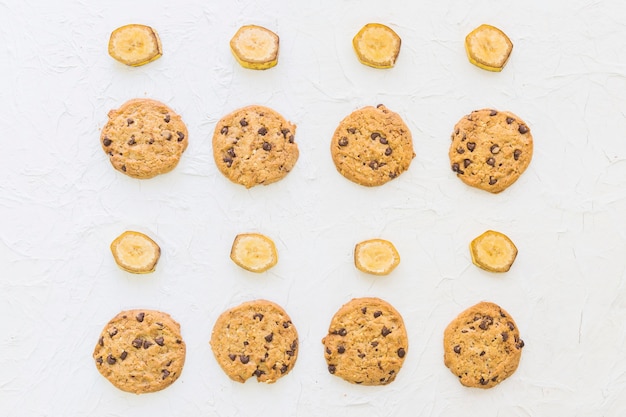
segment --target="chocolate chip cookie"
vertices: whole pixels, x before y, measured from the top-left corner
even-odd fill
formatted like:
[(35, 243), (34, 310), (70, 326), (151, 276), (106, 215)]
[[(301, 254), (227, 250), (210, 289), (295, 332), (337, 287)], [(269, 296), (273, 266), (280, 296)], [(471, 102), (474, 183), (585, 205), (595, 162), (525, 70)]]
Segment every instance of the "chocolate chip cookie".
[(248, 188), (261, 184), (266, 185), (278, 181), (286, 176), (294, 168), (299, 156), (298, 147), (294, 140), (296, 126), (287, 120), (277, 112), (269, 108), (257, 105), (252, 105), (235, 111), (223, 117), (216, 125), (212, 140), (215, 163), (222, 174), (232, 181)]
[(514, 183), (527, 168), (532, 158), (533, 150), (533, 139), (529, 128), (525, 122), (510, 112), (487, 109), (474, 111), (460, 120), (455, 126), (449, 151), (449, 156), (452, 169), (462, 181), (471, 186), (494, 193), (499, 193)]
[(488, 302), (481, 302), (464, 311), (447, 326), (444, 333), (444, 363), (464, 386), (482, 388), (492, 388), (513, 374), (518, 367), (524, 342), (520, 338), (519, 330), (512, 317), (504, 310), (496, 304)]
[(358, 184), (366, 186), (379, 186), (397, 177), (409, 168), (410, 163), (415, 156), (411, 132), (400, 116), (388, 109), (380, 103), (377, 107), (368, 106), (355, 111), (342, 120), (334, 133), (331, 143), (331, 155), (338, 172), (348, 179)]
[(104, 328), (94, 349), (93, 356), (98, 371), (115, 386), (124, 391), (139, 394), (158, 391), (167, 387), (179, 378), (185, 361), (186, 347), (181, 335), (179, 324), (166, 313), (150, 310), (130, 310), (121, 312), (111, 320)]
[(188, 131), (180, 116), (167, 106), (155, 100), (147, 99), (134, 99), (124, 103), (118, 110), (111, 110), (108, 114), (108, 122), (103, 128), (101, 134), (101, 146), (108, 156), (113, 167), (119, 171), (133, 178), (147, 179), (173, 170), (177, 165), (188, 144)]
[(367, 385), (387, 385), (395, 379), (402, 366), (408, 350), (408, 338), (402, 317), (395, 308), (385, 301), (377, 298), (358, 298), (352, 300), (341, 307), (331, 320), (328, 335), (321, 339), (325, 349), (325, 356), (329, 372), (351, 383)]
[(295, 327), (287, 313), (275, 303), (265, 300), (253, 300), (228, 310), (219, 316), (213, 328), (210, 344), (215, 357), (223, 371), (233, 380), (242, 383), (255, 376), (258, 382), (273, 383), (291, 371), (296, 362), (298, 351), (298, 334)]

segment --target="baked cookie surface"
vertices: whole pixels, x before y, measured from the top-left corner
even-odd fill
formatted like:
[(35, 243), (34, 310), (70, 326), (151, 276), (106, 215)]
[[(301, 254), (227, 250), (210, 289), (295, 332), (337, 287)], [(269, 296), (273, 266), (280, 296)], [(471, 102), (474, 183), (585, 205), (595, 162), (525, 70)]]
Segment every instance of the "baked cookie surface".
[(158, 391), (167, 387), (177, 380), (182, 371), (186, 354), (186, 346), (181, 336), (179, 324), (167, 314), (159, 311), (138, 309), (134, 310), (123, 311), (110, 320), (103, 330), (94, 349), (93, 356), (98, 371), (115, 386), (124, 391), (139, 394)]
[(533, 153), (533, 139), (529, 128), (523, 120), (509, 112), (490, 109), (482, 109), (465, 116), (457, 123), (451, 136), (452, 141), (449, 151), (449, 157), (452, 169), (463, 182), (471, 186), (494, 193), (499, 193), (514, 183), (526, 169), (530, 163)]
[(513, 374), (518, 367), (524, 342), (520, 338), (519, 330), (512, 317), (504, 310), (496, 304), (488, 302), (480, 302), (459, 314), (447, 327), (444, 332), (444, 363), (454, 375), (458, 376), (461, 384), (469, 387), (490, 388), (495, 386)]
[(152, 99), (133, 99), (123, 104), (119, 109), (111, 110), (108, 114), (108, 121), (101, 131), (101, 146), (109, 157), (111, 163), (115, 169), (133, 178), (146, 179), (169, 172), (175, 168), (188, 144), (188, 131), (180, 116), (164, 104)]
[(298, 333), (289, 316), (279, 305), (267, 300), (254, 300), (242, 304), (226, 311), (219, 316), (213, 328), (210, 344), (217, 362), (229, 378), (242, 383), (252, 377), (256, 377), (258, 382), (272, 383), (288, 373), (296, 363), (299, 346)]
[(328, 333), (322, 340), (329, 372), (351, 383), (367, 385), (387, 385), (395, 379), (402, 366), (408, 350), (408, 338), (402, 317), (395, 308), (385, 301), (377, 298), (356, 298), (343, 305), (332, 318)]
[(395, 178), (408, 169), (411, 162), (415, 155), (413, 147), (412, 136), (410, 131), (400, 116), (381, 104), (376, 107), (369, 106), (356, 110), (343, 119), (335, 130), (331, 143), (331, 155), (338, 172), (348, 179), (358, 184), (366, 186), (379, 186)]
[(299, 156), (299, 151), (294, 139), (296, 126), (272, 109), (257, 105), (251, 105), (237, 110), (223, 117), (216, 125), (212, 139), (214, 160), (221, 173), (233, 182), (243, 185), (248, 188), (261, 184), (265, 185), (278, 181), (286, 176), (294, 168)]

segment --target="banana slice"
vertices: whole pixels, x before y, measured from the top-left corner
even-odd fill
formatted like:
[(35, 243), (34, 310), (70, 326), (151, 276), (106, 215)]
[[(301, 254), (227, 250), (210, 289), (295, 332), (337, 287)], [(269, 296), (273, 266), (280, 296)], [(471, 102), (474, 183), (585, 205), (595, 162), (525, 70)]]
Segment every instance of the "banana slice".
[(489, 230), (472, 240), (470, 246), (470, 250), (473, 264), (485, 270), (492, 272), (507, 272), (512, 265), (517, 255), (518, 251), (513, 242), (505, 235), (496, 231)]
[(110, 246), (114, 259), (120, 268), (128, 272), (140, 274), (153, 272), (159, 259), (161, 251), (159, 246), (149, 237), (139, 232), (131, 231), (126, 231), (114, 240)]
[(400, 51), (401, 43), (400, 37), (390, 28), (382, 24), (376, 23), (369, 23), (362, 28), (353, 39), (353, 47), (357, 55), (360, 62), (365, 65), (381, 69), (393, 67)]
[(513, 49), (513, 44), (504, 32), (497, 28), (486, 24), (483, 24), (468, 34), (465, 39), (465, 47), (470, 62), (475, 65), (485, 70), (497, 72), (502, 71)]
[(279, 37), (273, 32), (263, 27), (254, 25), (248, 25), (240, 28), (233, 37), (230, 42), (230, 47), (232, 52), (236, 59), (244, 68), (260, 70), (268, 69), (277, 65), (278, 60), (279, 42)]
[(148, 26), (139, 24), (130, 24), (118, 28), (112, 32), (109, 42), (108, 51), (111, 57), (124, 64), (131, 66), (141, 66), (157, 59), (162, 55), (162, 46), (159, 37), (155, 30)]
[(239, 266), (249, 271), (258, 273), (263, 272), (276, 265), (278, 258), (277, 250), (273, 241), (269, 238), (261, 234), (253, 233), (248, 234), (240, 234), (235, 237), (230, 254), (231, 259)]
[(371, 239), (359, 243), (355, 246), (354, 257), (355, 266), (362, 272), (378, 275), (387, 275), (399, 264), (400, 260), (399, 254), (393, 244), (387, 240), (379, 239)]

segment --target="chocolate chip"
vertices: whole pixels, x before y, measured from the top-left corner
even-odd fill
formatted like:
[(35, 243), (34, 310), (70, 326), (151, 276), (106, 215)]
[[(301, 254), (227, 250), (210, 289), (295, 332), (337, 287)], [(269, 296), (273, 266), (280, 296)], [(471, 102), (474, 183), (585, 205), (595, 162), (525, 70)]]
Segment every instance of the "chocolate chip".
[(485, 355), (487, 353), (484, 351), (480, 351), (482, 352), (478, 355), (480, 356), (481, 356), (481, 357)]
[(264, 315), (260, 313), (255, 313), (253, 316), (253, 320), (258, 318), (260, 322), (261, 321), (262, 321), (264, 317)]
[(489, 157), (486, 162), (488, 164), (486, 165), (494, 166), (495, 164), (495, 159), (493, 157)]
[(392, 331), (385, 326), (384, 325), (381, 331), (381, 335), (384, 337), (385, 337), (391, 333)]
[(103, 145), (107, 147), (111, 145), (112, 141), (107, 137), (106, 136), (103, 140)]
[(457, 153), (459, 154), (463, 154), (465, 151), (462, 147), (458, 147), (460, 148), (457, 148)]
[(451, 166), (453, 172), (459, 172), (460, 168), (458, 163), (453, 163)]
[(240, 125), (243, 127), (247, 126), (248, 124), (248, 123), (245, 119), (241, 119), (240, 121)]
[(525, 345), (524, 341), (523, 340), (519, 340), (519, 342), (515, 345), (517, 349), (520, 349), (524, 347)]
[(240, 355), (240, 357), (239, 358), (242, 364), (246, 364), (248, 363), (250, 359), (249, 356), (245, 355)]
[(123, 360), (125, 360), (127, 357), (128, 353), (125, 351), (123, 351), (120, 355), (120, 359)]
[(123, 164), (121, 168), (122, 170), (122, 171), (126, 172), (127, 170), (126, 166), (124, 165)]
[(377, 318), (381, 316), (382, 315), (382, 311), (375, 311), (373, 314), (374, 318)]
[(229, 129), (228, 130), (228, 126), (223, 126), (220, 131), (221, 134), (225, 135), (227, 134)]
[(223, 157), (223, 162), (226, 163), (227, 167), (229, 168), (231, 167), (233, 162), (232, 158), (226, 157), (224, 159)]
[(464, 163), (464, 168), (466, 168), (471, 164), (471, 160), (469, 159), (464, 159), (463, 165)]
[(379, 165), (378, 161), (370, 161), (369, 165), (368, 166), (373, 170), (377, 170), (379, 166)]
[(384, 137), (381, 136), (379, 140), (380, 143), (383, 144), (388, 144), (388, 140)]
[(492, 154), (496, 154), (500, 152), (500, 148), (499, 145), (495, 144), (490, 147), (490, 151)]
[(296, 354), (295, 353), (293, 350), (288, 350), (285, 352), (288, 356), (292, 357)]
[(502, 339), (505, 343), (508, 340), (509, 336), (507, 332), (503, 332), (501, 333)]
[(390, 156), (392, 153), (393, 152), (391, 147), (387, 147), (385, 150), (385, 156)]
[(288, 367), (287, 365), (283, 365), (280, 369), (281, 374), (283, 374), (287, 372), (288, 371)]
[(348, 128), (347, 127), (347, 131), (351, 134), (355, 134), (356, 132), (356, 128), (352, 127)]
[(115, 364), (117, 361), (110, 353), (107, 357), (107, 363), (111, 365)]
[(170, 375), (170, 371), (166, 370), (162, 370), (162, 379), (164, 379)]
[(338, 330), (338, 335), (342, 336), (346, 336), (347, 334), (347, 330), (344, 328), (342, 328)]
[(506, 123), (509, 124), (513, 123), (515, 120), (514, 118), (508, 117), (506, 119)]
[(109, 335), (111, 338), (117, 334), (118, 333), (118, 329), (117, 328), (113, 328), (110, 332), (109, 330)]
[(247, 340), (243, 342), (244, 346), (248, 346), (249, 344), (249, 343)]
[(164, 346), (164, 338), (161, 336), (159, 336), (154, 339), (157, 345), (162, 346)]
[(170, 118), (170, 114), (166, 114), (164, 118), (164, 121), (167, 123), (169, 123), (171, 119)]
[(361, 310), (362, 313), (365, 314), (366, 314), (367, 308), (368, 307), (362, 307)]
[(132, 136), (130, 140), (126, 143), (131, 146), (136, 144), (136, 142), (134, 136)]
[(491, 381), (496, 382), (498, 378), (497, 374), (496, 377), (495, 375), (492, 379), (491, 377)]
[(461, 352), (461, 347), (459, 345), (455, 345), (457, 346), (454, 346), (453, 350), (456, 354), (460, 354)]
[(479, 328), (483, 330), (487, 330), (490, 325), (493, 324), (493, 320), (492, 317), (488, 316), (485, 316), (479, 325)]
[(345, 353), (345, 347), (340, 345), (341, 346), (338, 346), (337, 351), (340, 355), (341, 354)]
[(486, 380), (482, 377), (481, 377), (479, 381), (480, 384), (483, 385), (487, 385), (488, 381)]
[(377, 341), (373, 341), (370, 343), (372, 347), (376, 348), (378, 346), (379, 342)]
[(518, 129), (519, 133), (524, 134), (528, 132), (529, 131), (528, 127), (524, 125), (520, 125)]
[(397, 350), (397, 354), (399, 358), (403, 358), (405, 356), (406, 352), (404, 348), (400, 348)]
[(185, 137), (184, 133), (183, 133), (179, 131), (177, 131), (178, 141), (179, 142), (183, 141)]
[(150, 143), (150, 145), (154, 143), (155, 139), (154, 141), (154, 138), (151, 137), (148, 142), (149, 145)]
[(330, 355), (332, 352), (327, 346), (325, 350), (328, 355)]
[(494, 116), (497, 115), (498, 112), (495, 110), (491, 110), (490, 112), (490, 116)]
[(519, 160), (520, 155), (521, 157), (522, 151), (518, 149), (517, 149), (515, 149), (513, 155), (515, 161)]
[(182, 340), (178, 339), (176, 339), (175, 343), (177, 344), (181, 344), (182, 342)]
[(102, 348), (104, 345), (104, 341), (102, 336), (101, 336), (98, 341), (98, 343)]
[(336, 371), (336, 366), (334, 365), (329, 365), (328, 368), (328, 370), (330, 374), (334, 374)]
[(467, 149), (471, 152), (473, 152), (476, 146), (477, 145), (473, 142), (468, 142), (466, 146), (467, 146)]
[(264, 374), (265, 374), (265, 371), (259, 370), (261, 369), (256, 369), (253, 373), (254, 376), (259, 377)]
[(127, 121), (127, 125), (129, 126), (134, 123), (134, 120), (130, 118), (128, 118)]
[(236, 359), (236, 355), (231, 353), (232, 354), (228, 354), (229, 359), (232, 361), (234, 361)]
[(370, 135), (370, 136), (372, 140), (375, 140), (379, 138), (380, 137), (381, 137), (380, 133), (376, 132), (375, 132)]
[(511, 331), (515, 330), (515, 327), (513, 323), (509, 321), (508, 323), (507, 321), (507, 325)]
[(161, 135), (167, 140), (171, 140), (172, 135), (171, 132), (167, 131), (163, 131)]
[(348, 145), (348, 138), (344, 136), (339, 139), (338, 144), (339, 146), (344, 147)]
[(290, 135), (288, 139), (289, 143), (294, 143), (294, 136), (292, 135)]
[(262, 136), (265, 136), (266, 135), (268, 131), (267, 128), (263, 127), (262, 127), (258, 130), (258, 134)]
[(149, 347), (153, 345), (153, 343), (146, 339), (143, 343), (143, 347), (144, 349), (148, 349)]
[(97, 358), (96, 361), (98, 364), (102, 364), (103, 363), (103, 359), (101, 356)]
[(287, 136), (290, 132), (290, 131), (291, 130), (285, 128), (281, 129), (281, 132), (286, 140)]
[(272, 147), (272, 145), (268, 142), (264, 142), (262, 146), (262, 148), (266, 151), (271, 151)]
[(139, 338), (136, 338), (131, 342), (132, 346), (136, 348), (140, 348), (143, 344), (143, 339)]
[(489, 180), (489, 185), (494, 185), (496, 184), (498, 180), (496, 178), (492, 177), (490, 177)]
[(265, 341), (269, 343), (270, 342), (273, 340), (273, 333), (271, 333), (269, 334), (264, 337)]
[(291, 323), (292, 322), (287, 321), (286, 321), (282, 323), (283, 328), (288, 329)]
[(365, 358), (366, 354), (361, 352), (361, 354), (360, 352), (357, 356), (361, 359)]

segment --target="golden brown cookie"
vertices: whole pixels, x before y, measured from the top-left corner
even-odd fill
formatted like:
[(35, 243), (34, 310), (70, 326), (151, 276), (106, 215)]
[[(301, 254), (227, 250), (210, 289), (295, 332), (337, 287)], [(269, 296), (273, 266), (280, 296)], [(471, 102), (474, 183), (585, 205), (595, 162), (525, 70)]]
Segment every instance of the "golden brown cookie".
[(251, 377), (256, 377), (258, 382), (272, 383), (288, 373), (296, 363), (298, 351), (298, 333), (290, 318), (284, 310), (275, 303), (265, 300), (253, 300), (228, 310), (219, 316), (213, 328), (210, 344), (215, 357), (220, 366), (228, 377), (238, 382), (244, 382)]
[(108, 114), (109, 120), (102, 130), (101, 135), (101, 143), (103, 150), (107, 153), (114, 168), (123, 173), (134, 178), (145, 179), (168, 172), (175, 168), (188, 144), (188, 131), (180, 116), (164, 104), (152, 99), (133, 99), (123, 104), (118, 110), (111, 110)]
[(529, 127), (520, 118), (509, 112), (490, 109), (483, 109), (474, 111), (460, 120), (455, 126), (449, 151), (449, 156), (452, 169), (462, 181), (471, 186), (494, 193), (499, 193), (515, 182), (526, 169), (530, 163), (533, 153), (533, 140)]
[(325, 348), (325, 358), (327, 362), (329, 372), (351, 383), (367, 385), (386, 385), (394, 380), (401, 368), (408, 350), (408, 339), (403, 320), (399, 312), (387, 302), (378, 298), (356, 298), (343, 305), (331, 320), (328, 335), (323, 338), (322, 342)]
[(381, 104), (376, 107), (368, 106), (355, 111), (342, 120), (334, 133), (331, 143), (331, 154), (338, 172), (348, 179), (358, 184), (366, 186), (379, 186), (395, 178), (408, 169), (411, 162), (415, 155), (413, 148), (412, 136), (407, 126), (398, 114), (388, 109)]
[(124, 391), (139, 394), (158, 391), (167, 387), (179, 378), (185, 361), (186, 347), (181, 335), (179, 324), (167, 314), (159, 311), (137, 309), (119, 312), (104, 328), (94, 349), (93, 356), (98, 371), (116, 387)]
[(257, 105), (251, 105), (237, 110), (223, 117), (216, 125), (212, 141), (215, 162), (220, 172), (233, 182), (243, 185), (248, 188), (261, 184), (265, 185), (278, 181), (283, 178), (292, 170), (296, 163), (299, 155), (298, 147), (294, 140), (296, 126), (272, 109)]
[(444, 363), (459, 379), (462, 384), (469, 387), (490, 388), (498, 384), (513, 374), (518, 367), (524, 342), (520, 338), (519, 330), (512, 317), (504, 310), (496, 304), (488, 302), (481, 302), (464, 311), (447, 326), (444, 333)]

